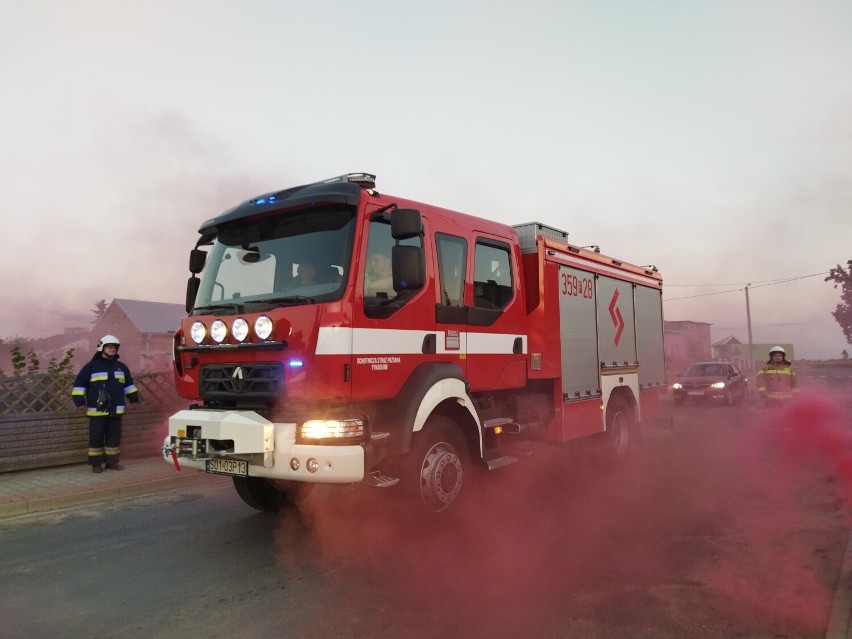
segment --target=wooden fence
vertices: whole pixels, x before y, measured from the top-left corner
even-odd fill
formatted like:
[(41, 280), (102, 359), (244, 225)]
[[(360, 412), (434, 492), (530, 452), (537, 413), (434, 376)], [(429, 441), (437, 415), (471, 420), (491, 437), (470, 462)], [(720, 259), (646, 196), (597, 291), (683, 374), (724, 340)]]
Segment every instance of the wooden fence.
[[(0, 472), (6, 472), (86, 462), (88, 446), (88, 419), (83, 408), (75, 408), (70, 396), (74, 375), (33, 374), (0, 378)], [(123, 418), (122, 457), (128, 458), (158, 455), (166, 433), (168, 416), (188, 404), (175, 393), (172, 373), (141, 374), (134, 378), (140, 394), (140, 403), (130, 404)]]

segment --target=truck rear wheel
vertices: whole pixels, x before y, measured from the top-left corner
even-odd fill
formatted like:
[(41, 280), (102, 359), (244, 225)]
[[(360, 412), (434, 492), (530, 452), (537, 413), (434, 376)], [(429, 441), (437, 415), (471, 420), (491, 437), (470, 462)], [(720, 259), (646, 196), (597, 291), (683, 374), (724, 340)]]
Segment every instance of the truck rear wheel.
[(618, 458), (626, 456), (634, 444), (633, 440), (636, 434), (635, 421), (633, 410), (629, 403), (619, 396), (610, 400), (606, 414), (606, 423), (607, 429), (606, 438), (607, 455)]
[(266, 512), (276, 512), (297, 507), (310, 493), (314, 487), (314, 484), (266, 479), (254, 477), (238, 477), (234, 476), (233, 481), (237, 493), (244, 502), (251, 507)]
[(411, 451), (401, 461), (403, 465), (400, 487), (408, 497), (415, 497), (430, 513), (440, 513), (445, 511), (460, 498), (465, 478), (470, 476), (471, 471), (468, 448), (457, 425), (448, 418), (438, 415), (434, 415), (428, 419), (422, 430), (414, 435)]

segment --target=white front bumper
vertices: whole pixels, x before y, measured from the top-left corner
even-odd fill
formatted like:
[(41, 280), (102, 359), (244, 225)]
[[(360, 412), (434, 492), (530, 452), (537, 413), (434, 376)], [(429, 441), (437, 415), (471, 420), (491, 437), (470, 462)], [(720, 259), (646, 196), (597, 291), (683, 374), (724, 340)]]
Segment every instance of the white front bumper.
[[(233, 454), (214, 454), (225, 459), (247, 459), (252, 456), (248, 468), (248, 476), (318, 483), (349, 483), (362, 481), (364, 477), (364, 449), (361, 445), (333, 446), (295, 444), (297, 423), (274, 423), (250, 411), (200, 410), (182, 410), (169, 417), (169, 433), (164, 442), (164, 460), (173, 463), (170, 447), (175, 437), (184, 438), (193, 430), (200, 428), (197, 440), (233, 440)], [(178, 456), (179, 465), (205, 470), (205, 457), (194, 458), (184, 450)], [(308, 459), (316, 459), (319, 467), (315, 472), (308, 472)], [(299, 462), (297, 470), (291, 469), (291, 462), (295, 457)]]

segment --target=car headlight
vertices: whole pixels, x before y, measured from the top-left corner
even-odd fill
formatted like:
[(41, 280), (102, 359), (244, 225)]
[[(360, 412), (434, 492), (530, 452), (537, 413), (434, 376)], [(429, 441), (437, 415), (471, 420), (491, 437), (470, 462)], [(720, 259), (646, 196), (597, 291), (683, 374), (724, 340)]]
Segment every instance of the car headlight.
[(725, 388), (726, 384), (723, 382), (718, 382), (711, 384), (711, 388), (720, 389), (721, 389)]
[(235, 320), (233, 324), (232, 333), (235, 339), (239, 342), (243, 342), (247, 336), (249, 331), (249, 327), (248, 323), (244, 318), (240, 317)]
[(309, 420), (303, 423), (299, 430), (300, 438), (304, 440), (323, 440), (360, 439), (364, 437), (365, 428), (363, 419), (349, 419), (347, 420)]
[(192, 324), (190, 331), (190, 336), (193, 341), (197, 344), (201, 344), (204, 340), (206, 336), (207, 331), (205, 326), (201, 321), (197, 321)]
[(211, 324), (210, 334), (214, 341), (220, 343), (224, 340), (227, 335), (228, 330), (226, 325), (224, 321), (220, 320), (216, 320)]
[(273, 324), (271, 319), (267, 316), (263, 315), (258, 317), (254, 325), (254, 333), (261, 339), (266, 340), (271, 336), (273, 328)]
[(678, 390), (683, 388), (682, 384), (680, 383), (674, 383), (672, 387), (673, 389), (677, 389)]

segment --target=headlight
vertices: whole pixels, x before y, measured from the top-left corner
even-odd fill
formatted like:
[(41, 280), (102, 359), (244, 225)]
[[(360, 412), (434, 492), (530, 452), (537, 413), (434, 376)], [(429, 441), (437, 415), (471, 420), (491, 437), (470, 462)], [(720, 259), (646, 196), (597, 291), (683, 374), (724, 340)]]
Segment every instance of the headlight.
[(300, 437), (305, 440), (346, 439), (356, 439), (363, 438), (365, 429), (363, 420), (359, 419), (351, 419), (347, 420), (310, 420), (303, 423), (300, 428)]
[(273, 324), (271, 319), (267, 316), (264, 315), (257, 318), (254, 325), (254, 329), (255, 333), (259, 338), (264, 340), (269, 338), (272, 334)]
[(206, 336), (206, 328), (202, 322), (197, 321), (192, 324), (190, 331), (190, 335), (192, 340), (197, 344), (201, 344), (204, 340)]
[(211, 326), (210, 334), (214, 341), (220, 343), (224, 340), (227, 335), (227, 327), (223, 320), (215, 320)]
[(711, 388), (720, 389), (725, 388), (726, 384), (723, 382), (716, 382), (711, 385)]
[(243, 342), (246, 338), (248, 334), (249, 328), (248, 322), (243, 318), (237, 318), (233, 324), (232, 330), (234, 338), (239, 342)]
[(680, 389), (683, 387), (681, 383), (674, 383), (672, 387), (674, 389)]

